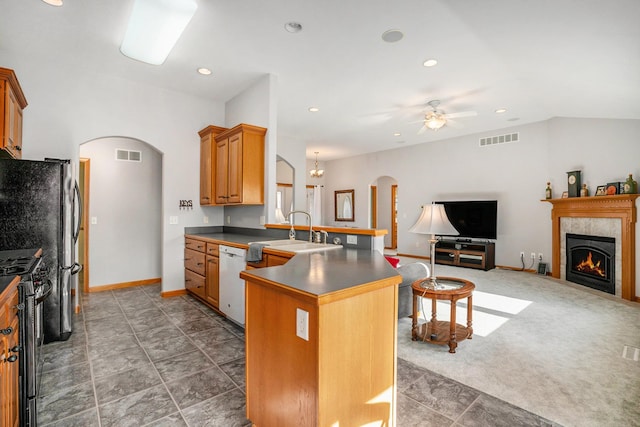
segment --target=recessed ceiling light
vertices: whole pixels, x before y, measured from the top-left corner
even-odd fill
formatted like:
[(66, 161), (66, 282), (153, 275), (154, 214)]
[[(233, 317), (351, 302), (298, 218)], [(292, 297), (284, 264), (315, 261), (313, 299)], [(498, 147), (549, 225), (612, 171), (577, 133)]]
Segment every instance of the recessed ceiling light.
[(439, 62), (435, 59), (428, 59), (424, 61), (423, 66), (427, 67), (431, 67), (436, 65)]
[(63, 0), (41, 0), (44, 2), (50, 5), (55, 6), (62, 6), (63, 4)]
[(395, 29), (391, 29), (386, 31), (382, 34), (382, 39), (386, 42), (390, 43), (394, 43), (399, 41), (404, 37), (403, 33), (399, 30)]
[(301, 31), (302, 31), (302, 26), (300, 23), (296, 22), (289, 22), (284, 25), (285, 30), (290, 33), (297, 33)]
[(212, 71), (210, 69), (203, 67), (197, 69), (197, 72), (202, 75), (211, 75), (212, 73)]
[(319, 108), (317, 107), (311, 107), (307, 110), (310, 112), (318, 112), (319, 110)]
[(504, 113), (508, 110), (504, 108), (498, 108), (500, 109), (497, 109), (496, 108), (495, 113), (502, 114), (500, 113)]
[(401, 133), (399, 132), (396, 132), (395, 131), (394, 136), (398, 137), (401, 136)]

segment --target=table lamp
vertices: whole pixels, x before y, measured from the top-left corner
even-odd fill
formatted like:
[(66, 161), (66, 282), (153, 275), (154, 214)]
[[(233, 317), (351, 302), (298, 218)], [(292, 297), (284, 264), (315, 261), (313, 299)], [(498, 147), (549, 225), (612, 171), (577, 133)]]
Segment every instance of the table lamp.
[(426, 234), (430, 235), (430, 247), (431, 275), (428, 281), (422, 285), (432, 289), (437, 289), (435, 270), (435, 246), (438, 240), (436, 235), (460, 235), (450, 222), (446, 214), (444, 205), (432, 203), (431, 205), (426, 205), (422, 207), (423, 209), (421, 215), (418, 220), (408, 231), (419, 234)]

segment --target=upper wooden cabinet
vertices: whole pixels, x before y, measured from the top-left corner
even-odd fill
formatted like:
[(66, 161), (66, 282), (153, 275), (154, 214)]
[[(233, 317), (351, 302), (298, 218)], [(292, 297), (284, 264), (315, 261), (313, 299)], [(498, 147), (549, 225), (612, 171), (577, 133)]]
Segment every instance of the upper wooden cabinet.
[(0, 67), (0, 133), (1, 137), (0, 146), (0, 157), (22, 158), (22, 133), (23, 109), (27, 106), (27, 102), (15, 74), (13, 70)]
[(215, 151), (213, 148), (215, 144), (215, 136), (227, 130), (226, 128), (214, 126), (209, 126), (199, 131), (200, 139), (200, 205), (215, 205), (215, 199), (214, 190), (215, 177), (213, 173), (213, 165), (215, 165), (215, 159), (214, 155)]
[(267, 129), (260, 127), (244, 124), (240, 124), (215, 136), (215, 148), (213, 156), (215, 160), (214, 184), (215, 204), (228, 204), (259, 205), (264, 203), (264, 140)]

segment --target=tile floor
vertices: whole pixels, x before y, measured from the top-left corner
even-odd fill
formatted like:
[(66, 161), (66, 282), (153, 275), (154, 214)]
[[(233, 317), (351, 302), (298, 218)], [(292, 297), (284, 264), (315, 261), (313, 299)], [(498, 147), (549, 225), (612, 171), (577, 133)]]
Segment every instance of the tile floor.
[[(252, 423), (245, 417), (244, 370), (244, 339), (242, 330), (189, 296), (161, 299), (159, 284), (91, 294), (83, 296), (82, 313), (75, 316), (74, 332), (68, 341), (47, 344), (44, 348), (45, 358), (39, 405), (39, 425), (44, 426), (225, 426), (248, 426)], [(403, 360), (398, 359), (398, 427), (413, 426), (549, 426), (557, 424), (483, 393)]]

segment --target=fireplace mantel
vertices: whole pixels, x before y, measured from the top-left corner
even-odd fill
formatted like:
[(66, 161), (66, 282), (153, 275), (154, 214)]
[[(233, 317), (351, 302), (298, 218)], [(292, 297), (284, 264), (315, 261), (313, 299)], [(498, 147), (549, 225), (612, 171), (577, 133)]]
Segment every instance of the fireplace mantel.
[(636, 262), (635, 251), (635, 225), (637, 218), (635, 202), (640, 194), (628, 194), (624, 195), (583, 197), (543, 200), (542, 201), (551, 203), (553, 206), (551, 214), (552, 222), (552, 276), (560, 279), (561, 233), (560, 218), (565, 217), (600, 218), (621, 218), (622, 271), (621, 276), (622, 283), (621, 298), (632, 301), (640, 301), (635, 295), (635, 266)]

